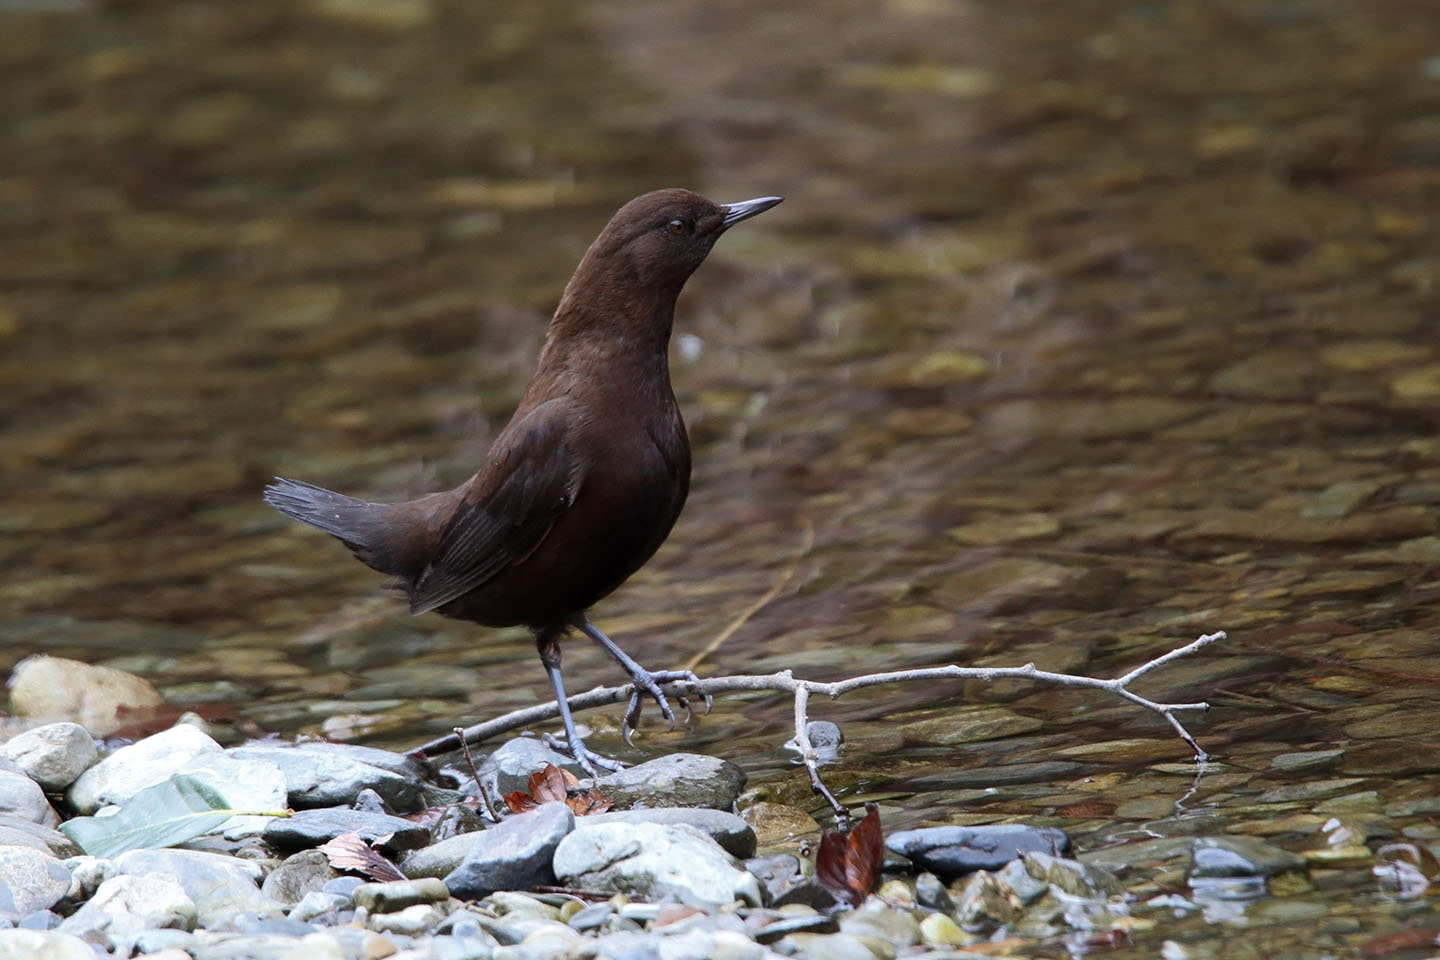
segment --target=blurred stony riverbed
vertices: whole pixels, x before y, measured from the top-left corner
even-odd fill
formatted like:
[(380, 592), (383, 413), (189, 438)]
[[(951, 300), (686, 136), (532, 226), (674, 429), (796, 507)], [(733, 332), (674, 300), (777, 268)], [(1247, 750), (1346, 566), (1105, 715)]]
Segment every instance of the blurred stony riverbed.
[[(327, 537), (290, 525), (258, 500), (265, 479), (283, 473), (377, 499), (406, 498), (468, 477), (517, 400), (565, 278), (615, 206), (645, 189), (684, 184), (722, 201), (782, 193), (787, 203), (725, 239), (689, 286), (679, 309), (672, 375), (696, 445), (691, 504), (659, 556), (594, 616), (646, 666), (679, 666), (774, 590), (697, 668), (703, 676), (791, 669), (815, 680), (948, 662), (1114, 675), (1212, 629), (1230, 639), (1141, 681), (1145, 696), (1213, 703), (1190, 727), (1215, 758), (1199, 770), (1163, 720), (1098, 693), (1009, 683), (884, 686), (811, 707), (848, 738), (826, 777), (848, 802), (879, 801), (886, 828), (1017, 820), (1067, 829), (1079, 852), (1100, 851), (1137, 897), (1197, 895), (1163, 840), (1258, 836), (1306, 861), (1287, 881), (1130, 933), (1119, 954), (1349, 956), (1400, 928), (1440, 928), (1428, 890), (1395, 895), (1371, 871), (1384, 844), (1437, 845), (1440, 421), (1440, 17), (1406, 0), (888, 4), (538, 3), (501, 8), (426, 0), (139, 4), (33, 0), (0, 4), (0, 569), (0, 667), (43, 651), (139, 673), (228, 744), (273, 732), (399, 749), (547, 696), (526, 635), (406, 616), (398, 599)], [(681, 749), (730, 759), (751, 775), (741, 807), (765, 800), (825, 813), (782, 744), (791, 735), (788, 699), (729, 695), (693, 727), (619, 743), (619, 707), (583, 714), (595, 747), (635, 760)], [(573, 690), (621, 679), (600, 651), (572, 642), (565, 659)]]

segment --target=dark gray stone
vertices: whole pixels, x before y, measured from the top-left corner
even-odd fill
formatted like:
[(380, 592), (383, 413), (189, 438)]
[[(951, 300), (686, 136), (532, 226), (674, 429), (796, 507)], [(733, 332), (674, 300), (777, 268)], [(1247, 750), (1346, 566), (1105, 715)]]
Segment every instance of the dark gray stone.
[(978, 870), (996, 870), (1027, 852), (1061, 855), (1069, 849), (1069, 839), (1060, 829), (1032, 827), (1020, 824), (996, 825), (968, 827), (952, 826), (923, 828), (894, 832), (885, 839), (886, 848), (909, 858), (922, 868), (947, 880)]
[(672, 754), (609, 774), (594, 781), (594, 786), (614, 803), (615, 809), (621, 810), (633, 807), (704, 807), (729, 811), (748, 779), (743, 770), (734, 764), (718, 758), (691, 754)]
[(724, 811), (700, 807), (659, 807), (651, 809), (634, 809), (593, 814), (584, 818), (587, 825), (613, 822), (670, 824), (683, 823), (693, 826), (707, 834), (732, 855), (743, 860), (754, 856), (756, 849), (756, 836), (751, 826), (738, 816)]
[(813, 915), (790, 917), (777, 920), (752, 932), (753, 940), (761, 944), (772, 944), (792, 933), (801, 932), (824, 934), (839, 932), (839, 922), (832, 916), (818, 913)]
[(498, 890), (526, 890), (538, 884), (554, 883), (553, 855), (561, 840), (575, 828), (575, 818), (571, 811), (562, 803), (547, 803), (532, 811), (514, 816), (476, 835), (476, 841), (460, 865), (443, 879), (454, 897), (465, 899), (479, 899)]
[(354, 890), (365, 883), (364, 879), (354, 876), (341, 876), (324, 884), (320, 889), (325, 893), (343, 896), (349, 899), (353, 898)]
[(357, 832), (369, 843), (391, 834), (383, 849), (388, 851), (411, 849), (425, 845), (429, 839), (429, 830), (408, 820), (386, 814), (353, 810), (345, 807), (299, 810), (287, 818), (274, 818), (266, 827), (262, 837), (266, 842), (281, 849), (313, 848), (345, 833)]
[(772, 906), (776, 909), (794, 904), (808, 906), (820, 913), (830, 913), (847, 906), (836, 898), (834, 893), (811, 879), (791, 885), (772, 901)]
[(922, 872), (916, 878), (915, 882), (916, 900), (920, 905), (930, 909), (949, 914), (954, 912), (955, 905), (942, 881), (932, 873)]

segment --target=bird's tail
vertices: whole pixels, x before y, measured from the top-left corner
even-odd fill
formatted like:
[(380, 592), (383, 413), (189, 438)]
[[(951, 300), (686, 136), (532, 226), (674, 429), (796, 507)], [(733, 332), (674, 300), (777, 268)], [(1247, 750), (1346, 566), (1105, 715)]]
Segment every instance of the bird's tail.
[(394, 572), (386, 568), (384, 544), (378, 541), (383, 538), (385, 527), (382, 521), (392, 506), (349, 497), (309, 483), (277, 477), (264, 491), (264, 500), (285, 515), (330, 534), (345, 543), (359, 559), (376, 569), (387, 573)]

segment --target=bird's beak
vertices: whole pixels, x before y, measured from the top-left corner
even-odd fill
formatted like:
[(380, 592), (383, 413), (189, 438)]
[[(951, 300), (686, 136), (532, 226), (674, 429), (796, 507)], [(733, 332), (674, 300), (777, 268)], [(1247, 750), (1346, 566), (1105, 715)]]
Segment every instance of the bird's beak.
[(755, 216), (766, 211), (782, 202), (783, 198), (775, 196), (752, 199), (736, 203), (721, 205), (724, 212), (722, 223), (722, 229), (728, 228), (739, 222)]

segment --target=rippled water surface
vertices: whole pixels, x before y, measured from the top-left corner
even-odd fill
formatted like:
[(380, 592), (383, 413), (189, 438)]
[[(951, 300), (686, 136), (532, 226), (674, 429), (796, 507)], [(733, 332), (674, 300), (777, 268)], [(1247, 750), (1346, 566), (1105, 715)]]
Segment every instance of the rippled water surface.
[[(244, 4), (0, 3), (0, 533), (0, 667), (41, 649), (133, 670), (241, 735), (300, 732), (402, 747), (548, 695), (528, 637), (406, 614), (397, 598), (335, 543), (264, 508), (258, 490), (276, 472), (378, 499), (401, 499), (464, 480), (519, 397), (558, 294), (580, 254), (617, 205), (651, 187), (684, 184), (722, 201), (780, 193), (787, 203), (727, 236), (682, 297), (672, 375), (695, 442), (696, 474), (688, 510), (656, 560), (594, 614), (644, 664), (678, 665), (774, 591), (698, 668), (709, 675), (789, 669), (815, 679), (954, 661), (1112, 675), (1215, 628), (1230, 639), (1141, 683), (1147, 697), (1213, 702), (1191, 727), (1216, 760), (1199, 771), (1162, 719), (1095, 692), (953, 683), (879, 688), (812, 709), (845, 727), (848, 752), (827, 774), (848, 800), (880, 799), (889, 825), (1017, 819), (1066, 827), (1084, 851), (1130, 839), (1253, 834), (1311, 857), (1308, 880), (1131, 932), (1135, 956), (1152, 956), (1163, 939), (1223, 956), (1348, 955), (1402, 926), (1440, 927), (1430, 899), (1393, 900), (1377, 889), (1370, 852), (1392, 838), (1436, 844), (1440, 462), (1440, 16), (1405, 0), (1019, 3), (674, 3), (480, 5), (419, 0)], [(646, 735), (641, 749), (713, 751), (746, 765), (758, 796), (821, 808), (779, 746), (791, 733), (788, 700), (727, 695), (691, 730)], [(572, 641), (566, 663), (573, 690), (621, 679), (602, 653)], [(586, 714), (597, 748), (622, 751), (615, 708)], [(1182, 874), (1145, 864), (1150, 891), (1188, 893)]]

